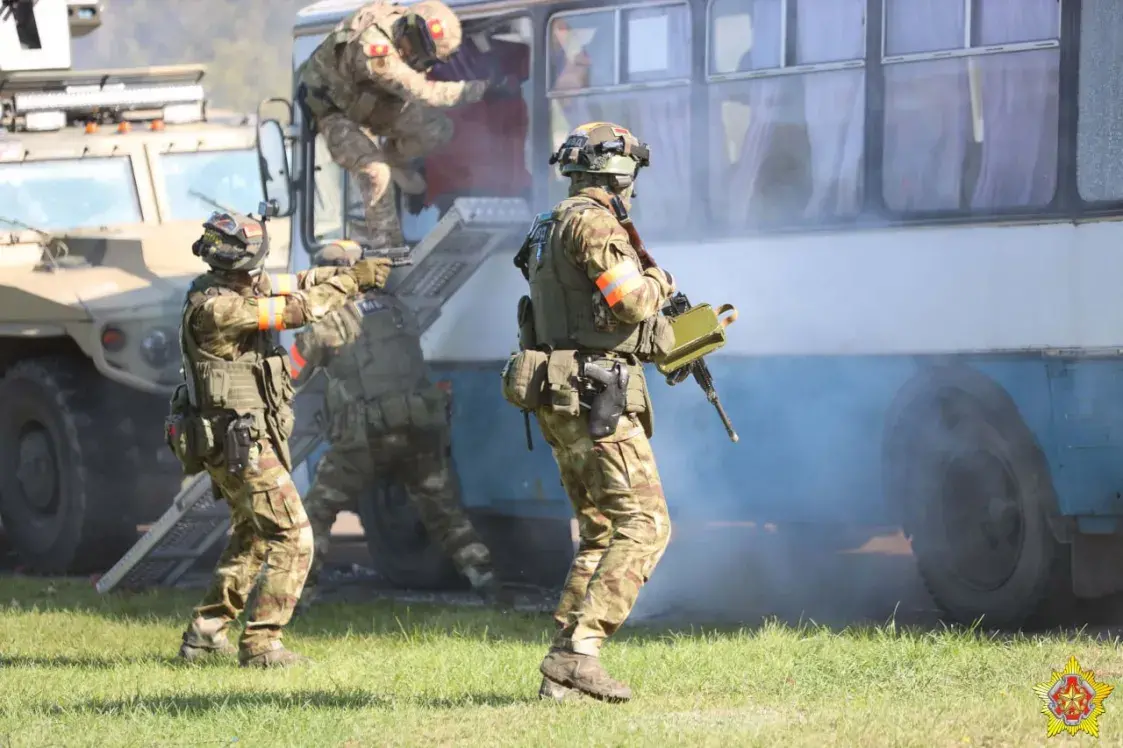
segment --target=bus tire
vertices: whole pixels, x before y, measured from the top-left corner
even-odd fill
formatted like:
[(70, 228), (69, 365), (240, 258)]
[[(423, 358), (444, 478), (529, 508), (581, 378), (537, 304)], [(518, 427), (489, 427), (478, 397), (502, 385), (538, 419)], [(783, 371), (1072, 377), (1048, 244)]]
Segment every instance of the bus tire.
[(906, 403), (894, 420), (883, 449), (887, 497), (900, 503), (905, 533), (909, 536), (920, 575), (936, 605), (955, 622), (970, 625), (977, 622), (986, 627), (1014, 628), (1052, 623), (1052, 611), (1063, 609), (1071, 594), (1069, 547), (1056, 538), (1051, 521), (1056, 512), (1056, 498), (1048, 466), (1039, 445), (1006, 392), (990, 379), (967, 367), (941, 367), (924, 373), (903, 399)]
[[(463, 587), (465, 582), (443, 550), (431, 540), (414, 505), (404, 487), (396, 481), (389, 480), (380, 483), (364, 495), (358, 506), (367, 546), (376, 570), (387, 582), (400, 589), (433, 590)], [(457, 482), (456, 472), (453, 468), (452, 479)]]
[(103, 381), (87, 361), (65, 355), (17, 361), (0, 381), (0, 518), (21, 562), (30, 571), (43, 574), (61, 574), (103, 571), (117, 561), (136, 540), (136, 527), (127, 498), (121, 496), (112, 439), (106, 439), (104, 431), (112, 422), (100, 407)]

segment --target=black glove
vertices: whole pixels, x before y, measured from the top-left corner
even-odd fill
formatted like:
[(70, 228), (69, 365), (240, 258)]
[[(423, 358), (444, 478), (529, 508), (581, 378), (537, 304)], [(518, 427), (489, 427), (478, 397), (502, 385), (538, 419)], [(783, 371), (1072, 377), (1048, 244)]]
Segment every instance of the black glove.
[(488, 86), (484, 98), (493, 100), (521, 97), (522, 94), (521, 85), (516, 76), (504, 74), (496, 68), (492, 74), (488, 81)]

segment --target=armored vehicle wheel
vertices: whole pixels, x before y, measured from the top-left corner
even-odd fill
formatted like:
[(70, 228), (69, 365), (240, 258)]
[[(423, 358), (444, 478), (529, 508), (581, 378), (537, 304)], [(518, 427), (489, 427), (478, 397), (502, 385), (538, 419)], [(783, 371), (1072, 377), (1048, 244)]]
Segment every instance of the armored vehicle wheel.
[(124, 502), (117, 499), (123, 476), (114, 475), (113, 443), (99, 429), (98, 411), (103, 391), (96, 371), (84, 360), (60, 356), (21, 361), (10, 367), (0, 383), (0, 519), (22, 562), (34, 572), (56, 574), (105, 570), (121, 556), (136, 539), (136, 527)]
[(1056, 504), (1047, 464), (1034, 438), (1009, 399), (990, 392), (985, 400), (947, 391), (917, 407), (900, 424), (886, 463), (893, 475), (886, 488), (904, 501), (904, 530), (909, 534), (921, 577), (935, 602), (949, 617), (966, 626), (980, 620), (984, 627), (1012, 628), (1052, 623), (1071, 596), (1068, 547), (1055, 538), (1050, 522)]
[(447, 589), (463, 586), (465, 582), (441, 548), (431, 540), (412, 501), (402, 486), (395, 482), (388, 482), (374, 488), (359, 503), (359, 515), (364, 529), (365, 539), (376, 569), (385, 579), (397, 587), (411, 589)]

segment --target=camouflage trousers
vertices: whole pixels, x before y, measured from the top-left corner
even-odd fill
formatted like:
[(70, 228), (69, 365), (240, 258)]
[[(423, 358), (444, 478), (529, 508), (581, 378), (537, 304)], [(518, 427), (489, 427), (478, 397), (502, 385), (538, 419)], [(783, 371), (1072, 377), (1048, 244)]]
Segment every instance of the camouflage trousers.
[[(422, 157), (452, 140), (453, 128), (451, 120), (438, 110), (411, 103), (406, 105), (395, 121), (362, 126), (337, 113), (327, 115), (319, 121), (318, 126), (333, 161), (353, 176), (362, 195), (369, 239), (377, 249), (401, 246), (404, 242), (396, 207), (394, 191), (390, 189), (392, 167), (405, 167), (410, 160)], [(385, 146), (374, 140), (377, 136), (385, 137)]]
[(587, 415), (571, 416), (542, 408), (537, 411), (538, 423), (559, 467), (561, 479), (576, 514), (580, 538), (578, 548), (567, 577), (554, 618), (560, 628), (553, 645), (582, 654), (597, 656), (605, 640), (619, 629), (629, 615), (639, 595), (669, 543), (671, 528), (667, 507), (650, 442), (634, 416), (624, 415), (612, 435), (596, 441), (589, 436)]
[(247, 613), (240, 648), (251, 656), (279, 647), (283, 628), (290, 620), (303, 589), (312, 562), (314, 545), (310, 525), (295, 484), (268, 440), (261, 440), (251, 448), (251, 459), (241, 476), (221, 468), (208, 468), (209, 474), (231, 509), (231, 535), (216, 568), (212, 584), (194, 611), (194, 619), (188, 629), (188, 637), (209, 645), (245, 609), (256, 582), (256, 601)]
[(340, 510), (357, 510), (358, 497), (380, 480), (392, 479), (402, 485), (416, 508), (429, 536), (446, 554), (463, 575), (491, 570), (490, 554), (469, 519), (457, 491), (448, 454), (448, 431), (427, 431), (413, 433), (372, 433), (364, 440), (347, 439), (347, 444), (332, 444), (320, 463), (305, 502), (315, 540), (315, 558), (309, 584), (315, 585), (330, 546), (330, 530)]

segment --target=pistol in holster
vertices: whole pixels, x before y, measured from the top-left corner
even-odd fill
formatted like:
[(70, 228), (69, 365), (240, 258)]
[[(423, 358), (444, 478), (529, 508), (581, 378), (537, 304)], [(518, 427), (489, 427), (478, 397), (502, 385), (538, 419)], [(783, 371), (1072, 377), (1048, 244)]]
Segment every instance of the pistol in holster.
[(605, 438), (615, 432), (619, 421), (625, 410), (627, 398), (627, 389), (630, 376), (628, 366), (616, 360), (609, 369), (585, 359), (580, 362), (579, 378), (582, 382), (581, 404), (589, 410), (588, 418), (590, 435), (595, 439)]
[(251, 448), (254, 442), (253, 436), (254, 420), (253, 416), (239, 416), (230, 421), (227, 427), (223, 444), (223, 452), (227, 469), (234, 474), (242, 474), (249, 463)]

